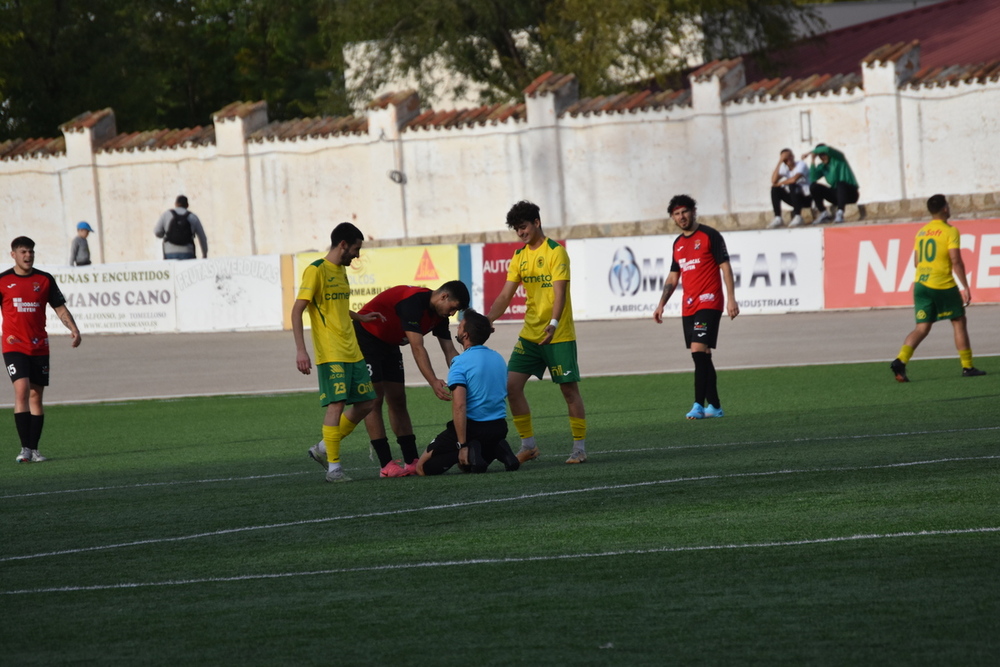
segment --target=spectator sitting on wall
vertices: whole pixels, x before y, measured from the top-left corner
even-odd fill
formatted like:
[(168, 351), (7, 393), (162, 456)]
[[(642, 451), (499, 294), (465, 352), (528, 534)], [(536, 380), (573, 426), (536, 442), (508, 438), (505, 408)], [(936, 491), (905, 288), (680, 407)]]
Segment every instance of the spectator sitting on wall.
[(87, 238), (93, 230), (89, 223), (82, 221), (77, 224), (77, 236), (74, 237), (71, 246), (70, 266), (87, 266), (91, 264), (91, 258)]
[(194, 237), (197, 236), (202, 250), (202, 257), (207, 259), (207, 239), (201, 222), (197, 215), (188, 210), (188, 200), (186, 196), (180, 194), (175, 200), (175, 208), (166, 210), (158, 220), (154, 229), (155, 237), (163, 239), (163, 253), (164, 259), (194, 259), (196, 255)]
[[(812, 198), (818, 208), (822, 209), (818, 218), (814, 219), (814, 224), (822, 224), (830, 221), (832, 215), (826, 208), (824, 201), (832, 203), (836, 209), (836, 214), (833, 220), (836, 224), (844, 222), (844, 211), (847, 204), (859, 201), (859, 186), (852, 170), (843, 153), (833, 148), (821, 143), (810, 152), (803, 155), (803, 159), (812, 156), (809, 179)], [(817, 183), (820, 178), (824, 178), (829, 186)], [(817, 156), (821, 164), (815, 164)]]
[(781, 201), (789, 204), (792, 208), (792, 217), (788, 227), (796, 227), (803, 224), (803, 220), (800, 214), (802, 209), (811, 205), (809, 182), (809, 168), (804, 160), (795, 161), (792, 149), (785, 148), (780, 153), (779, 162), (772, 173), (771, 182), (771, 200), (775, 216), (768, 228), (772, 229), (782, 226), (783, 222), (781, 214)]

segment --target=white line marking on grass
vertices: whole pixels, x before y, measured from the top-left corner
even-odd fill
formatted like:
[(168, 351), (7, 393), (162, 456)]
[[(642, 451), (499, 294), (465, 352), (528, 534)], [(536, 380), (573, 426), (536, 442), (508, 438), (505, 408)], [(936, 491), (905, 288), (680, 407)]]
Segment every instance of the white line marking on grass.
[(280, 473), (261, 475), (254, 475), (243, 477), (213, 478), (198, 480), (141, 483), (126, 485), (82, 488), (13, 494), (0, 496), (0, 500), (50, 495), (142, 488), (178, 486), (194, 484), (202, 484), (266, 479), (304, 475), (309, 473), (304, 471), (287, 473)]
[(69, 555), (137, 546), (177, 542), (249, 532), (292, 527), (322, 523), (400, 515), (419, 512), (472, 507), (482, 505), (595, 492), (630, 489), (677, 483), (715, 480), (833, 472), (853, 472), (956, 462), (1000, 459), (1000, 455), (992, 456), (950, 458), (865, 466), (804, 469), (789, 469), (759, 472), (718, 474), (599, 486), (525, 494), (503, 498), (493, 498), (394, 510), (292, 521), (254, 526), (247, 526), (172, 537), (153, 538), (113, 544), (69, 549), (16, 556), (0, 557), (0, 563), (46, 557)]
[(773, 542), (672, 547), (536, 556), (490, 558), (393, 564), (351, 568), (343, 568), (315, 571), (214, 577), (156, 582), (141, 582), (78, 586), (71, 586), (0, 591), (0, 595), (10, 595), (128, 589), (215, 583), (225, 583), (322, 575), (345, 574), (459, 566), (540, 562), (589, 558), (599, 558), (686, 552), (791, 547), (873, 540), (993, 533), (1000, 532), (1000, 527), (981, 527), (975, 528), (914, 531), (878, 534), (865, 534)]
[[(707, 448), (762, 445), (788, 443), (793, 444), (841, 440), (860, 440), (872, 438), (904, 437), (1000, 430), (1000, 426), (994, 427), (982, 427), (873, 434), (846, 435), (767, 440), (758, 440), (642, 448), (602, 450), (591, 454), (631, 453), (653, 451), (666, 451)], [(51, 495), (150, 487), (227, 482), (285, 477), (310, 473), (300, 472), (250, 476), (167, 482), (143, 483), (129, 485), (81, 488), (0, 495), (1, 500)], [(542, 454), (539, 458), (560, 457), (562, 455), (549, 455)], [(347, 470), (361, 469), (354, 467)]]

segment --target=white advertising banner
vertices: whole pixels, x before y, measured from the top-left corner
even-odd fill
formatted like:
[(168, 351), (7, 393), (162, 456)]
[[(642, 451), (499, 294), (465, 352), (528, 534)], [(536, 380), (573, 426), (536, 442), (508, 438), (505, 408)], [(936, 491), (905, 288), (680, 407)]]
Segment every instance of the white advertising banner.
[[(173, 279), (176, 262), (155, 261), (98, 265), (83, 267), (37, 267), (52, 274), (67, 300), (66, 304), (82, 333), (131, 333), (172, 332), (176, 330), (176, 304)], [(52, 309), (48, 307), (46, 328), (50, 335), (69, 334), (62, 324)]]
[[(670, 270), (672, 247), (676, 234), (570, 241), (567, 247), (572, 263), (572, 280), (574, 311), (577, 319), (633, 319), (652, 318)], [(731, 259), (736, 285), (736, 296), (743, 314), (753, 314), (815, 311), (823, 309), (823, 238), (821, 229), (723, 232)], [(668, 303), (665, 316), (679, 317), (683, 295), (679, 289)]]
[(264, 255), (251, 257), (185, 260), (172, 263), (177, 301), (177, 328), (184, 332), (227, 331), (246, 329), (280, 330), (283, 325), (280, 255)]

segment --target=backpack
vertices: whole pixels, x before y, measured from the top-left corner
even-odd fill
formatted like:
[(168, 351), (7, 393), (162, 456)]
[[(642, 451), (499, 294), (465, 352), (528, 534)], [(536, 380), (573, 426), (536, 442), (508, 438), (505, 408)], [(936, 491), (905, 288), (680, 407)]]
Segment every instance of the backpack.
[(193, 245), (193, 235), (191, 225), (189, 218), (190, 212), (187, 211), (182, 215), (171, 209), (172, 219), (168, 225), (165, 234), (165, 240), (173, 245), (180, 246), (184, 246)]

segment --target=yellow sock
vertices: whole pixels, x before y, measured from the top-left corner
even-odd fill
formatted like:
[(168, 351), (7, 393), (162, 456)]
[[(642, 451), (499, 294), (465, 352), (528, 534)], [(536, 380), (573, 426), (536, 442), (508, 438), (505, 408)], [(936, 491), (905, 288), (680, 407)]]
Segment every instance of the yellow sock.
[(912, 357), (914, 353), (914, 348), (908, 345), (903, 345), (900, 350), (898, 357), (904, 364), (908, 363)]
[(579, 418), (569, 417), (572, 436), (574, 441), (580, 441), (586, 439), (586, 429), (587, 427), (585, 418)]
[(324, 424), (322, 430), (324, 442), (327, 454), (327, 459), (329, 464), (339, 463), (340, 459), (340, 453), (341, 431), (339, 427), (335, 426), (328, 426)]
[(533, 437), (533, 427), (530, 413), (522, 415), (513, 415), (514, 426), (522, 440)]
[(342, 414), (339, 425), (340, 435), (341, 439), (345, 438), (353, 432), (357, 425), (357, 424), (346, 417), (346, 414)]
[(973, 367), (973, 355), (971, 349), (959, 350), (959, 355), (961, 363), (963, 369)]

